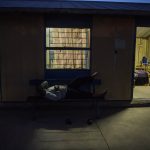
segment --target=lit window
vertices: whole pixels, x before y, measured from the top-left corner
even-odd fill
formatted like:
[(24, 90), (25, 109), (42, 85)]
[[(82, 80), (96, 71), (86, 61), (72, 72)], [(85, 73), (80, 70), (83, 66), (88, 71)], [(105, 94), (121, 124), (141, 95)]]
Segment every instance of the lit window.
[(86, 69), (86, 70), (90, 69), (90, 29), (88, 28), (46, 28), (46, 69)]

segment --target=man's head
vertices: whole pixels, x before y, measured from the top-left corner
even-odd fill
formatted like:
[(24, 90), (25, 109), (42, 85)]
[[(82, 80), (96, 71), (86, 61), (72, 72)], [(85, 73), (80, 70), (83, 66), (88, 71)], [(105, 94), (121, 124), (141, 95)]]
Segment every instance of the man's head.
[(48, 86), (48, 82), (47, 81), (43, 81), (40, 85), (40, 86), (37, 87), (37, 91), (41, 96), (45, 96), (46, 92), (45, 89), (46, 89), (50, 86)]
[(47, 81), (43, 81), (40, 86), (42, 89), (47, 89), (49, 86)]

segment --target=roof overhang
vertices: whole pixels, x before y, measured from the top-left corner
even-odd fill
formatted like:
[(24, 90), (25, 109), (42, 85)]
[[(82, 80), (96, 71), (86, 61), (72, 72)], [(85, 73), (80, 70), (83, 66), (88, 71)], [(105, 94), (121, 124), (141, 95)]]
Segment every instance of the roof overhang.
[(75, 1), (69, 0), (55, 0), (57, 1), (51, 0), (6, 0), (0, 0), (0, 11), (5, 12), (20, 11), (31, 12), (29, 11), (38, 12), (45, 12), (70, 13), (74, 13), (93, 14), (105, 14), (132, 15), (150, 15), (150, 3), (144, 4), (146, 3), (134, 3), (116, 2), (112, 2), (92, 1), (81, 1), (73, 0)]

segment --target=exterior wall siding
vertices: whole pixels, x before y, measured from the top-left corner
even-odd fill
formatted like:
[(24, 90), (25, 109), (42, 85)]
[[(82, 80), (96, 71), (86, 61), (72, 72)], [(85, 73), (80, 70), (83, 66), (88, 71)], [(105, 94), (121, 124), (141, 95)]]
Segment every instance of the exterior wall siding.
[(40, 15), (22, 14), (15, 15), (16, 14), (12, 15), (4, 15), (1, 17), (0, 24), (0, 33), (1, 60), (1, 70), (2, 92), (2, 101), (25, 101), (28, 95), (32, 95), (35, 93), (35, 89), (29, 85), (29, 80), (37, 78), (43, 78), (44, 67), (43, 60), (43, 38), (44, 24), (43, 19)]
[[(35, 88), (29, 85), (29, 80), (36, 79), (40, 79), (44, 78), (44, 24), (44, 17), (39, 14), (21, 14), (15, 15), (6, 15), (0, 16), (2, 18), (0, 21), (0, 37), (1, 59), (1, 70), (2, 92), (2, 101), (25, 101), (29, 95), (35, 95)], [(107, 99), (122, 100), (127, 100), (131, 99), (131, 83), (132, 71), (134, 48), (134, 21), (132, 18), (110, 17), (104, 16), (104, 17), (96, 15), (93, 17), (92, 38), (92, 60), (91, 64), (92, 68), (92, 72), (97, 71), (99, 72), (99, 76), (102, 80), (102, 86), (96, 90), (108, 89)]]
[[(102, 80), (102, 84), (101, 89), (106, 89), (108, 90), (107, 99), (118, 100), (131, 100), (132, 98), (132, 84), (131, 86), (132, 74), (133, 59), (134, 49), (134, 31), (135, 33), (134, 19), (127, 17), (105, 17), (95, 16), (93, 19), (93, 24), (92, 53), (92, 71), (97, 71), (99, 72), (99, 76)], [(99, 88), (96, 90), (100, 90)]]

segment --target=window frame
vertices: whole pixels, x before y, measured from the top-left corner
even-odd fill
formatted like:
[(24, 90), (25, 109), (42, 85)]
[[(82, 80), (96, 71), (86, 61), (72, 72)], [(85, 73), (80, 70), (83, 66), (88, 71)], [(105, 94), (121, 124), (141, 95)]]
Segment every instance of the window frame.
[[(46, 70), (89, 70), (90, 68), (91, 61), (90, 60), (91, 46), (91, 29), (89, 28), (81, 28), (84, 29), (89, 29), (89, 34), (90, 32), (89, 38), (90, 42), (89, 40), (89, 47), (84, 47), (86, 48), (82, 47), (47, 47), (47, 45), (45, 49), (47, 50), (45, 51), (50, 50), (66, 50), (71, 51), (69, 50), (76, 51), (74, 50), (83, 51), (87, 51), (85, 50), (89, 51), (89, 60), (88, 58), (89, 63), (89, 67), (87, 68), (79, 68), (81, 69), (73, 68), (69, 68), (63, 69), (65, 68), (61, 68), (55, 69), (57, 68), (53, 69), (47, 69), (47, 67), (45, 64)], [(46, 27), (46, 29), (48, 28), (52, 28), (50, 27)], [(78, 29), (82, 29), (80, 28), (75, 28)], [(67, 28), (70, 29), (70, 28), (71, 27)]]
[[(92, 60), (91, 62), (92, 56), (92, 32), (91, 17), (79, 16), (73, 18), (76, 18), (72, 21), (72, 17), (65, 16), (64, 18), (62, 15), (61, 20), (64, 19), (64, 21), (62, 25), (60, 25), (61, 23), (53, 16), (51, 17), (47, 16), (46, 19), (44, 31), (44, 71), (45, 79), (72, 79), (78, 76), (80, 76), (89, 75), (91, 72), (91, 68)], [(89, 69), (46, 69), (46, 51), (48, 47), (46, 47), (46, 28), (86, 28), (90, 29), (90, 47), (88, 48), (79, 48), (67, 47), (70, 50), (89, 50), (90, 52), (89, 65)], [(54, 19), (54, 23), (49, 21), (50, 19)], [(60, 47), (54, 47), (56, 49), (59, 49), (60, 51)], [(62, 46), (61, 49), (67, 50), (65, 46), (64, 49)], [(71, 25), (70, 22), (71, 19), (72, 23), (71, 21)], [(53, 47), (50, 47), (52, 49)]]

